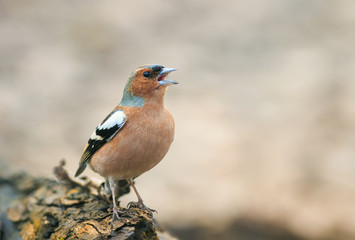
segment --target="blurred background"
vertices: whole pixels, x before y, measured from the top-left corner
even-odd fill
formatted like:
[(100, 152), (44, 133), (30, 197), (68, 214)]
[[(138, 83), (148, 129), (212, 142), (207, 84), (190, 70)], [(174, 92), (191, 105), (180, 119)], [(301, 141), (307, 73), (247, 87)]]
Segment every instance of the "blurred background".
[[(137, 67), (150, 62), (179, 69), (169, 77), (179, 81), (179, 85), (169, 88), (166, 97), (166, 104), (174, 115), (176, 123), (175, 141), (165, 159), (156, 167), (137, 179), (136, 185), (147, 205), (159, 211), (156, 218), (179, 238), (186, 239), (355, 239), (355, 80), (355, 2), (344, 0), (277, 0), (267, 1), (259, 0), (241, 1), (237, 0), (123, 1), (32, 1), (0, 1), (0, 159), (37, 175), (53, 177), (52, 168), (64, 158), (71, 176), (75, 173), (82, 150), (93, 130), (120, 100), (127, 77)], [(137, 198), (132, 193), (122, 199), (122, 205)], [(101, 181), (101, 177), (87, 170), (86, 175)]]

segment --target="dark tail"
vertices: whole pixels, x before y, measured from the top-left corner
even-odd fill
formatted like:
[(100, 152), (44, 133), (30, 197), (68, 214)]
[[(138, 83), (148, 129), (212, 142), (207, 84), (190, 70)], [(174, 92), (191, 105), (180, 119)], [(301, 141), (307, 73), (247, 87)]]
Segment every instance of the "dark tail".
[(86, 163), (82, 164), (80, 164), (78, 169), (77, 170), (75, 174), (75, 177), (78, 177), (86, 168)]

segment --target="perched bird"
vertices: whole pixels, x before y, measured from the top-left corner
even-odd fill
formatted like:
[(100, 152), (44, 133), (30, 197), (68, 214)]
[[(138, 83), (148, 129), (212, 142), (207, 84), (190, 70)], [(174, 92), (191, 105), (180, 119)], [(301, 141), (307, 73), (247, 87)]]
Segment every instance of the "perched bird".
[(115, 193), (118, 181), (123, 180), (127, 180), (135, 192), (138, 198), (138, 206), (147, 210), (154, 211), (145, 206), (142, 199), (134, 185), (133, 179), (152, 168), (161, 161), (166, 154), (174, 138), (174, 130), (175, 126), (173, 117), (164, 104), (164, 97), (167, 86), (179, 83), (177, 81), (165, 79), (170, 72), (177, 70), (172, 68), (166, 68), (160, 65), (144, 65), (133, 72), (125, 86), (122, 99), (120, 103), (97, 127), (88, 141), (81, 158), (76, 172), (75, 177), (79, 176), (85, 169), (88, 164), (94, 172), (96, 172), (106, 179), (105, 188), (108, 193), (112, 194), (113, 206), (113, 218), (119, 219), (119, 211), (116, 204)]

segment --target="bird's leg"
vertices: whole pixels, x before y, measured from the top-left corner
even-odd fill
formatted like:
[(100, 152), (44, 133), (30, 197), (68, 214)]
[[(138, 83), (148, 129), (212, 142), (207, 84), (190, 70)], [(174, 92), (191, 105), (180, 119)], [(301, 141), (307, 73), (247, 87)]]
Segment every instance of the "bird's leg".
[(119, 213), (121, 213), (118, 208), (116, 204), (116, 185), (115, 180), (111, 177), (109, 177), (109, 184), (112, 196), (113, 204), (113, 210), (112, 223), (114, 220), (116, 216), (117, 220), (121, 219), (120, 218), (119, 215)]
[(135, 186), (133, 181), (131, 180), (129, 180), (129, 183), (133, 189), (138, 199), (138, 204), (143, 206), (144, 204), (142, 199)]
[(128, 180), (129, 183), (133, 189), (137, 196), (138, 200), (138, 202), (136, 203), (132, 202), (131, 201), (128, 205), (129, 208), (132, 204), (133, 205), (137, 204), (138, 206), (139, 207), (145, 210), (147, 210), (152, 213), (154, 212), (157, 213), (157, 211), (146, 206), (143, 202), (143, 200), (137, 190), (132, 179)]

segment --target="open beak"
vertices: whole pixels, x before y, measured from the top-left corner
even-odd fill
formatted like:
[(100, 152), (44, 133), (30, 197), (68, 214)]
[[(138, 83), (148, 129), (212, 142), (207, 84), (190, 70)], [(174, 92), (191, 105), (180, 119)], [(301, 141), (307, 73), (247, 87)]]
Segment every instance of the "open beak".
[(165, 79), (168, 74), (173, 71), (175, 71), (178, 69), (170, 68), (166, 68), (164, 67), (160, 73), (158, 79), (158, 83), (162, 86), (167, 86), (171, 85), (178, 84), (178, 82), (173, 80), (167, 79)]

